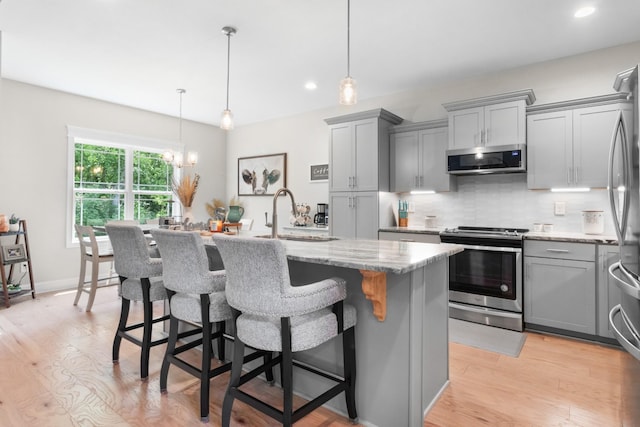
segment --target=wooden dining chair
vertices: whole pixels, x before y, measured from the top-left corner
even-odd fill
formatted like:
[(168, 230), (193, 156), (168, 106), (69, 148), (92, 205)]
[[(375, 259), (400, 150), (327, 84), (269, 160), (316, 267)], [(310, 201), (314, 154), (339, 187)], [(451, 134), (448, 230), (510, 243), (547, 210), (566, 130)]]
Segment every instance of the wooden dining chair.
[[(100, 282), (106, 281), (107, 282), (99, 287), (116, 285), (118, 283), (111, 283), (111, 275), (113, 268), (113, 262), (114, 258), (112, 248), (108, 245), (99, 245), (92, 227), (75, 224), (75, 228), (80, 246), (80, 271), (77, 290), (73, 305), (78, 305), (82, 293), (88, 293), (89, 297), (87, 302), (86, 311), (90, 313), (95, 297)], [(99, 264), (106, 262), (111, 263), (110, 273), (108, 277), (101, 279), (99, 277)], [(91, 277), (90, 281), (86, 281), (86, 268), (89, 263), (91, 266)]]

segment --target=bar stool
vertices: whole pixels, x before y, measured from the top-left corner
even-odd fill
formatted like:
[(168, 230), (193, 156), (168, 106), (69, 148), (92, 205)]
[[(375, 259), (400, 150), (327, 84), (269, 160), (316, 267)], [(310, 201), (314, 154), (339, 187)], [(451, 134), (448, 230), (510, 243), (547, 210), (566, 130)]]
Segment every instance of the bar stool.
[[(222, 411), (222, 426), (229, 426), (233, 401), (238, 399), (280, 422), (287, 427), (344, 391), (349, 418), (355, 421), (357, 417), (355, 397), (355, 379), (356, 369), (354, 328), (356, 321), (355, 307), (342, 303), (346, 296), (346, 285), (344, 280), (336, 277), (301, 286), (291, 286), (286, 254), (282, 242), (274, 239), (261, 239), (214, 235), (214, 241), (221, 254), (227, 275), (227, 282), (225, 292), (234, 317), (235, 331), (234, 352), (230, 382), (224, 399)], [(306, 364), (301, 364), (293, 360), (292, 353), (314, 348), (342, 334), (344, 378), (318, 370)], [(260, 373), (260, 369), (280, 363), (284, 396), (283, 411), (279, 410), (241, 390), (240, 386)], [(293, 411), (293, 365), (338, 383), (329, 390)], [(245, 345), (258, 349), (281, 353), (271, 362), (242, 375), (242, 357)]]
[[(151, 340), (153, 324), (169, 319), (169, 315), (153, 318), (153, 302), (167, 300), (167, 294), (162, 281), (162, 258), (150, 258), (147, 241), (140, 227), (136, 225), (118, 224), (107, 224), (105, 227), (114, 251), (114, 261), (116, 272), (119, 276), (122, 288), (122, 302), (120, 318), (113, 344), (112, 354), (114, 363), (118, 363), (120, 345), (123, 338), (141, 347), (140, 376), (144, 381), (148, 376), (150, 348), (167, 342), (169, 338)], [(143, 305), (143, 322), (131, 325), (127, 325), (130, 306), (130, 301), (141, 301)], [(128, 333), (142, 327), (142, 340)]]
[[(81, 264), (77, 290), (73, 305), (77, 305), (82, 293), (85, 292), (89, 294), (86, 311), (90, 312), (95, 299), (96, 292), (99, 286), (98, 282), (106, 279), (99, 279), (99, 264), (105, 262), (113, 263), (114, 258), (112, 248), (99, 245), (92, 227), (75, 224), (76, 233), (79, 241), (81, 260)], [(91, 279), (89, 287), (85, 289), (86, 267), (89, 262), (91, 265)], [(112, 286), (111, 282), (111, 277), (107, 277), (107, 283), (100, 286)]]
[[(225, 270), (209, 271), (209, 263), (202, 239), (198, 233), (157, 229), (152, 232), (163, 260), (163, 282), (169, 296), (170, 316), (169, 339), (161, 370), (160, 381), (161, 392), (166, 393), (169, 367), (172, 364), (200, 379), (200, 413), (202, 422), (209, 422), (209, 395), (210, 379), (231, 369), (230, 362), (211, 370), (211, 360), (213, 356), (212, 341), (217, 339), (219, 360), (224, 362), (225, 354), (225, 344), (224, 339), (225, 321), (232, 318), (231, 310), (226, 301), (224, 290), (226, 279)], [(201, 334), (200, 338), (176, 347), (180, 320), (198, 328), (181, 336)], [(202, 344), (200, 369), (178, 357), (180, 354)], [(217, 325), (214, 333), (213, 323)]]

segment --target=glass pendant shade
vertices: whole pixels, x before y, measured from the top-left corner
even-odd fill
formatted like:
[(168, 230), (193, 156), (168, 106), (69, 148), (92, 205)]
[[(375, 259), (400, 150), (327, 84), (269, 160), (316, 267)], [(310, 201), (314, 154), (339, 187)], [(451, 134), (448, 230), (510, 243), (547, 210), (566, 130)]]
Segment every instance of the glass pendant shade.
[(233, 113), (228, 109), (226, 109), (222, 112), (220, 128), (226, 130), (232, 130), (234, 126), (233, 121)]
[(357, 102), (357, 89), (356, 80), (348, 76), (341, 80), (340, 85), (339, 103), (343, 105), (355, 105)]
[(187, 154), (187, 163), (192, 166), (194, 166), (198, 161), (198, 154), (197, 152), (189, 151)]

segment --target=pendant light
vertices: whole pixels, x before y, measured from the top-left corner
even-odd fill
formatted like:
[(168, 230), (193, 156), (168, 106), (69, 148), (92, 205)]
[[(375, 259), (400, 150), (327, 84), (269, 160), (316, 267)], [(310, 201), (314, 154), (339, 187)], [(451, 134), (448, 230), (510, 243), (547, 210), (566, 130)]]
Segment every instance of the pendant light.
[(227, 69), (226, 92), (226, 107), (222, 114), (220, 127), (225, 130), (229, 130), (233, 129), (233, 115), (229, 108), (229, 96), (230, 54), (230, 39), (232, 35), (236, 34), (236, 30), (234, 27), (226, 26), (222, 28), (223, 35), (224, 33), (228, 39), (227, 64)]
[[(184, 166), (195, 166), (198, 160), (198, 153), (190, 151), (187, 155), (187, 164), (185, 165), (183, 152), (174, 152), (171, 150), (163, 153), (163, 158), (167, 164), (173, 164), (174, 167), (181, 168)], [(175, 90), (179, 95), (179, 142), (182, 143), (182, 96), (187, 90), (179, 88)]]
[(339, 103), (343, 105), (355, 105), (357, 102), (357, 92), (356, 81), (350, 76), (350, 0), (347, 0), (347, 76), (340, 81)]

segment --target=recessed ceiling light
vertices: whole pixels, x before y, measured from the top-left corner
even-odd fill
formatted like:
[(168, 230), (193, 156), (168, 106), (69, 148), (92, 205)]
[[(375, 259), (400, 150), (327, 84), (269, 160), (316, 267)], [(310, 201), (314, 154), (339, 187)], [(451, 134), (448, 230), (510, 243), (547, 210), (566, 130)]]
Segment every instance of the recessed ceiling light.
[(579, 18), (585, 17), (590, 15), (594, 13), (596, 8), (589, 6), (588, 7), (584, 7), (579, 9), (575, 12), (574, 17)]
[(311, 82), (307, 82), (304, 87), (308, 90), (313, 90), (317, 89), (317, 84), (315, 82), (309, 81)]

